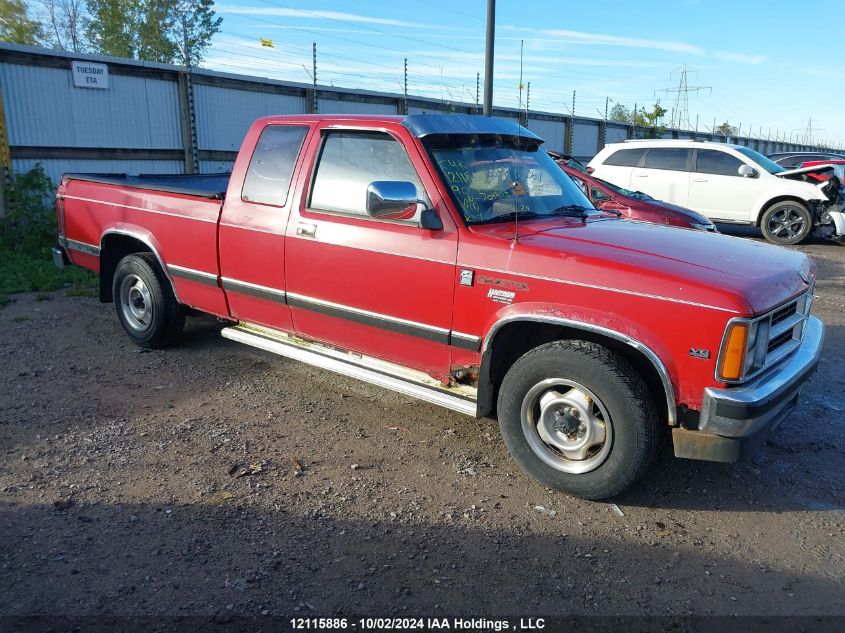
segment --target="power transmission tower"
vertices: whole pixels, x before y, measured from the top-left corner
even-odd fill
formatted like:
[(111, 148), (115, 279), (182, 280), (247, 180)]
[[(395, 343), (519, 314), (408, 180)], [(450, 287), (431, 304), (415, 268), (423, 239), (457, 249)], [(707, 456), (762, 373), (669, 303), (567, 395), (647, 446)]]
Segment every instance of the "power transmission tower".
[(694, 70), (689, 70), (685, 64), (670, 73), (670, 81), (676, 74), (680, 76), (677, 88), (668, 88), (656, 90), (654, 94), (661, 93), (666, 93), (668, 100), (671, 95), (675, 95), (675, 102), (671, 115), (670, 128), (679, 129), (683, 126), (687, 129), (692, 127), (689, 118), (689, 93), (698, 93), (705, 90), (712, 94), (712, 88), (708, 86), (694, 86), (690, 87), (687, 80), (688, 74), (694, 74), (697, 78), (698, 72)]
[(814, 133), (824, 131), (822, 128), (814, 128), (812, 125), (812, 117), (810, 117), (805, 127), (795, 128), (794, 131), (801, 133), (799, 137), (801, 143), (805, 145), (812, 145), (813, 141)]

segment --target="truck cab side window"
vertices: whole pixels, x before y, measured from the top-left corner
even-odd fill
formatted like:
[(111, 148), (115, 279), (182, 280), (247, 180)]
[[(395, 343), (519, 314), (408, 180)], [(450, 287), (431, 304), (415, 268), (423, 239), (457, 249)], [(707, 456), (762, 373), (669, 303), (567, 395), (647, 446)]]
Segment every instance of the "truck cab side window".
[(270, 125), (262, 131), (250, 162), (242, 190), (242, 200), (252, 202), (277, 206), (285, 206), (293, 170), (308, 128), (304, 126)]
[(366, 193), (368, 185), (375, 181), (400, 181), (411, 182), (416, 186), (418, 199), (428, 200), (426, 194), (403, 146), (390, 135), (380, 132), (344, 131), (330, 131), (326, 136), (313, 182), (309, 205), (310, 209), (366, 216)]

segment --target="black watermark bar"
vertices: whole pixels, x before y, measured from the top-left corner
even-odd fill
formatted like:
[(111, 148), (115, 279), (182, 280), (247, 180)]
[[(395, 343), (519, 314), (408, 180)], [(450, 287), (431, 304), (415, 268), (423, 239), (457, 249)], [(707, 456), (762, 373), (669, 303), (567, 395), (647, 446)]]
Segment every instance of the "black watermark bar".
[(408, 616), (268, 616), (245, 617), (224, 612), (211, 616), (0, 616), (0, 630), (4, 633), (95, 633), (129, 632), (136, 633), (201, 632), (224, 633), (246, 631), (253, 633), (294, 633), (300, 631), (364, 632), (397, 631), (483, 633), (500, 633), (506, 631), (538, 633), (838, 633), (845, 631), (845, 615), (823, 616), (553, 616), (534, 615), (490, 617), (486, 616), (444, 616), (440, 615)]

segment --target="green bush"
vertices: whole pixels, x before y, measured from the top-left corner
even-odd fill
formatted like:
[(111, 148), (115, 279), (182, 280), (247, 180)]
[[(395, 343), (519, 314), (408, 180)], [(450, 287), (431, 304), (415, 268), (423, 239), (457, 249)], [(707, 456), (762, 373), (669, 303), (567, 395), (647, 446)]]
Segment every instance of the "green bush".
[(6, 214), (0, 227), (0, 244), (4, 251), (21, 253), (36, 257), (49, 257), (51, 247), (56, 243), (57, 223), (55, 208), (55, 187), (40, 164), (28, 172), (13, 174), (7, 189), (7, 207)]
[(53, 264), (50, 250), (57, 242), (57, 222), (55, 208), (55, 187), (40, 164), (28, 172), (13, 174), (6, 190), (6, 214), (0, 221), (0, 308), (8, 302), (7, 294), (32, 291), (49, 291), (67, 287), (69, 296), (91, 296), (95, 287), (95, 276), (88, 270), (76, 267), (56, 268)]

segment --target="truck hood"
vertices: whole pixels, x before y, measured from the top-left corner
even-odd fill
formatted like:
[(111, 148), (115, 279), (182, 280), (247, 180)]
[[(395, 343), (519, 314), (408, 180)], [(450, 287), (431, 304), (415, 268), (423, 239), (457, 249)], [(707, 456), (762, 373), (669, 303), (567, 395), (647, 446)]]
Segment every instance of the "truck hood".
[[(662, 225), (647, 224), (598, 216), (584, 221), (567, 218), (525, 221), (519, 224), (519, 237), (511, 263), (512, 272), (556, 277), (581, 283), (608, 286), (628, 292), (651, 294), (723, 308), (748, 315), (762, 313), (793, 297), (807, 288), (816, 274), (813, 261), (800, 252), (741, 238)], [(514, 223), (472, 226), (475, 233), (513, 242)]]

